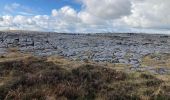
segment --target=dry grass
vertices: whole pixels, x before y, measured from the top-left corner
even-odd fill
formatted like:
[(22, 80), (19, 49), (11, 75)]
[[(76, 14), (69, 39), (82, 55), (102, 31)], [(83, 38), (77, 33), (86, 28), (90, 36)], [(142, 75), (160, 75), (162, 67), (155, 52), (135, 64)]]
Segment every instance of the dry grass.
[[(170, 54), (168, 53), (155, 53), (153, 54), (149, 54), (143, 57), (142, 62), (141, 60), (141, 65), (144, 67), (150, 67), (154, 69), (155, 70), (163, 68), (169, 70), (170, 70)], [(156, 75), (157, 78), (158, 76), (158, 78), (168, 82), (170, 82), (170, 73), (168, 70), (167, 73), (164, 75)]]
[(31, 54), (27, 54), (26, 52), (25, 54), (18, 52), (20, 51), (16, 48), (10, 48), (6, 51), (8, 51), (8, 53), (1, 55), (0, 56), (0, 62), (2, 62), (9, 61), (7, 62), (12, 61), (16, 60), (15, 61), (26, 59), (32, 56)]
[(149, 54), (143, 57), (142, 62), (141, 62), (143, 66), (148, 66), (158, 68), (162, 68), (162, 67), (166, 68), (170, 68), (170, 54), (168, 53), (156, 53), (152, 54)]
[[(124, 67), (124, 65), (120, 65), (98, 64), (90, 62), (72, 61), (65, 59), (61, 57), (36, 57), (26, 54), (12, 52), (7, 55), (3, 55), (0, 59), (0, 99), (13, 100), (28, 100), (32, 99), (43, 100), (93, 100), (111, 100), (115, 99), (119, 100), (134, 99), (170, 99), (170, 87), (166, 79), (158, 78), (154, 76), (147, 73), (138, 73), (136, 72), (128, 74), (124, 72), (120, 71), (116, 71), (113, 67)], [(170, 77), (167, 75), (167, 79)]]

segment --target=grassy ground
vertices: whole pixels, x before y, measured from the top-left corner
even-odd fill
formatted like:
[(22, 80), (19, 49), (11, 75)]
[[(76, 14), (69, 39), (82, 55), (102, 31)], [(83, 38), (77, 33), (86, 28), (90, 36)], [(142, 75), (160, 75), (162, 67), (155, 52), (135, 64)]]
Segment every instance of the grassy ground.
[(116, 69), (120, 66), (124, 66), (126, 65), (112, 64), (114, 65), (105, 64), (101, 64), (88, 61), (83, 62), (79, 61), (71, 61), (67, 59), (60, 57), (36, 57), (29, 54), (23, 54), (12, 50), (9, 54), (0, 56), (0, 100), (30, 100), (34, 99), (41, 100), (97, 100), (110, 100), (117, 99), (115, 100), (140, 99), (147, 99), (170, 100), (170, 94), (169, 75), (165, 76), (157, 75), (152, 75), (146, 72), (138, 72), (126, 73), (122, 71)]
[(149, 66), (157, 68), (163, 67), (166, 68), (170, 68), (170, 54), (168, 53), (152, 53), (154, 54), (149, 54), (143, 57), (142, 61), (142, 65), (145, 66)]

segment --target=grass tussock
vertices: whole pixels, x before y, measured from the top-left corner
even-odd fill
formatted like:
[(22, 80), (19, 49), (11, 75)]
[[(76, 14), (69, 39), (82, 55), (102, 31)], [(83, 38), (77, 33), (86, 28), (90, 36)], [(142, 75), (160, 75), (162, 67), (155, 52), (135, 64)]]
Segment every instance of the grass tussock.
[(152, 53), (154, 54), (149, 54), (143, 57), (141, 64), (144, 66), (146, 66), (158, 68), (164, 67), (165, 68), (170, 68), (170, 54), (168, 53)]
[(0, 100), (14, 100), (12, 99), (19, 100), (30, 100), (34, 99), (41, 100), (97, 100), (111, 100), (115, 99), (119, 100), (136, 99), (170, 99), (170, 87), (165, 81), (155, 77), (155, 76), (145, 73), (132, 73), (128, 74), (121, 71), (117, 71), (107, 66), (90, 63), (70, 61), (60, 57), (49, 57), (51, 58), (43, 57), (36, 57), (19, 53), (18, 52), (16, 57), (13, 57), (14, 54), (3, 55), (0, 59)]

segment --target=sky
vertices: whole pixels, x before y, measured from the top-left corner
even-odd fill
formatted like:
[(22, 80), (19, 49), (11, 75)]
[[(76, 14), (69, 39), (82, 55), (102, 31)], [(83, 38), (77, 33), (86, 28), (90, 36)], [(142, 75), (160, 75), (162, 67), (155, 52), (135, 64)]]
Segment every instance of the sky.
[(111, 32), (135, 32), (142, 33), (140, 32), (151, 33), (166, 33), (170, 34), (170, 10), (169, 12), (170, 4), (170, 0), (0, 0), (0, 30), (20, 30), (43, 31), (65, 32), (78, 33), (89, 33), (94, 32), (92, 33)]

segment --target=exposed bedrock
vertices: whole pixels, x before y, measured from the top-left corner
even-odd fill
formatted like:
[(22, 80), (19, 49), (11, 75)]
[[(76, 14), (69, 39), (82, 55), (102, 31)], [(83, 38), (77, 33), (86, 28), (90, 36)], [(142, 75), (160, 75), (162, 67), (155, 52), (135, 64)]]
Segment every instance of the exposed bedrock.
[[(33, 54), (42, 56), (47, 55), (57, 55), (62, 56), (73, 59), (74, 60), (81, 60), (88, 59), (99, 62), (102, 61), (102, 62), (119, 63), (131, 64), (133, 68), (131, 69), (139, 69), (141, 66), (141, 61), (142, 57), (148, 54), (159, 53), (170, 53), (170, 36), (164, 35), (159, 35), (137, 34), (108, 34), (73, 34), (51, 33), (42, 33), (38, 32), (38, 33), (34, 32), (26, 33), (19, 33), (1, 32), (0, 35), (0, 53), (5, 53), (7, 48), (15, 47), (19, 49), (20, 51), (33, 53)], [(161, 70), (157, 70), (157, 72), (162, 73), (166, 72), (166, 70), (164, 69), (159, 69)]]

